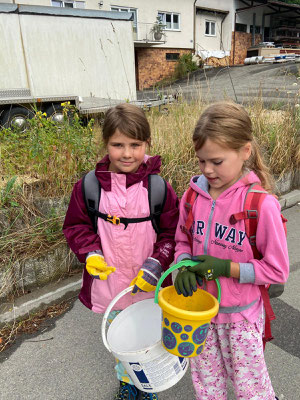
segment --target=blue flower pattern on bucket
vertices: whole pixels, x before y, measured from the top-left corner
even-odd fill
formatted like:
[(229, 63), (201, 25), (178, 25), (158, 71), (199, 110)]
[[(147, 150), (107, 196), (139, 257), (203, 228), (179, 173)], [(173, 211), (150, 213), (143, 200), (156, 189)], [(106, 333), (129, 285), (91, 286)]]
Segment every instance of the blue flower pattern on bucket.
[(187, 342), (183, 343), (180, 343), (178, 347), (178, 351), (182, 356), (187, 357), (191, 355), (194, 351), (195, 347), (193, 343)]
[(204, 342), (207, 336), (210, 324), (207, 323), (207, 324), (202, 325), (194, 331), (193, 336), (193, 342), (197, 344), (200, 344)]
[(174, 349), (176, 347), (177, 343), (177, 341), (174, 335), (169, 329), (165, 328), (163, 328), (163, 332), (162, 334), (163, 338), (163, 342), (166, 348), (170, 349)]
[[(205, 342), (209, 329), (210, 324), (206, 323), (195, 329), (192, 335), (192, 339), (193, 343), (189, 342), (179, 343), (177, 348), (178, 352), (181, 356), (186, 357), (190, 356), (196, 349), (196, 355), (201, 354), (204, 348), (203, 343)], [(170, 325), (173, 332), (165, 327), (163, 329), (163, 343), (167, 349), (174, 349), (177, 345), (177, 341), (175, 335), (172, 333), (174, 332), (178, 334), (182, 331), (182, 327), (178, 322), (174, 322)], [(180, 334), (180, 339), (185, 341), (189, 339), (189, 335), (185, 333)], [(193, 329), (191, 325), (184, 325), (184, 331), (189, 332)], [(169, 326), (170, 324), (169, 320), (165, 317), (164, 322), (165, 326)], [(199, 345), (201, 346), (194, 346)]]
[(172, 332), (179, 333), (182, 331), (182, 327), (179, 323), (175, 322), (174, 321), (171, 325), (171, 329), (174, 331)]
[(182, 340), (186, 340), (190, 337), (186, 334), (181, 334), (181, 336), (180, 336)]
[(192, 327), (191, 325), (186, 325), (184, 328), (185, 331), (187, 332), (191, 332), (193, 328)]

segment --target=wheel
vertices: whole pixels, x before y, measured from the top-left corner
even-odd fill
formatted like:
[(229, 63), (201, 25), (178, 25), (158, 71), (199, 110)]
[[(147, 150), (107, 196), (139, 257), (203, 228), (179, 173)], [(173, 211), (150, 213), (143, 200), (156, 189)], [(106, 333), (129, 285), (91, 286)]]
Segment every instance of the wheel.
[(48, 118), (57, 123), (62, 123), (64, 119), (63, 110), (63, 106), (62, 106), (59, 104), (52, 104), (52, 105), (47, 107), (45, 110), (46, 113)]
[(30, 119), (34, 117), (34, 113), (30, 110), (24, 107), (11, 107), (11, 108), (4, 111), (2, 117), (2, 126), (5, 128), (17, 129), (22, 132), (24, 132), (28, 127), (28, 119)]

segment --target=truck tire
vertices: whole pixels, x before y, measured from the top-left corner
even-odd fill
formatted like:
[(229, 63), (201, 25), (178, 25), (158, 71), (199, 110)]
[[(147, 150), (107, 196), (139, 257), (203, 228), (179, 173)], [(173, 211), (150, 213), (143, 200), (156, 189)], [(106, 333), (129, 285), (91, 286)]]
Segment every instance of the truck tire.
[(34, 117), (34, 112), (24, 107), (17, 106), (19, 107), (12, 107), (4, 111), (2, 115), (1, 123), (4, 128), (18, 129), (22, 132), (26, 131), (28, 127), (28, 119), (30, 119)]
[(63, 112), (63, 107), (59, 104), (52, 104), (52, 105), (46, 108), (45, 111), (47, 115), (48, 118), (57, 123), (59, 123), (63, 122), (64, 117)]

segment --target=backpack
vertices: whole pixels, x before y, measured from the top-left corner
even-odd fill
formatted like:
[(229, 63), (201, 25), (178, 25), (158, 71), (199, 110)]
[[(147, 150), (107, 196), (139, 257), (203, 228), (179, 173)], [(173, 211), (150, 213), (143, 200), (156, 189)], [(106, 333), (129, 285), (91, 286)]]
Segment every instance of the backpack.
[(101, 185), (95, 174), (95, 170), (92, 170), (85, 175), (82, 180), (82, 191), (85, 204), (94, 229), (94, 232), (97, 233), (97, 222), (99, 217), (115, 225), (124, 224), (126, 230), (129, 223), (137, 223), (151, 220), (153, 228), (157, 234), (160, 232), (159, 226), (160, 216), (164, 207), (167, 195), (167, 185), (165, 180), (160, 176), (156, 174), (152, 174), (148, 175), (148, 195), (150, 214), (148, 217), (134, 218), (130, 218), (113, 216), (99, 212), (99, 208), (101, 193)]
[[(245, 197), (243, 211), (231, 215), (230, 219), (230, 223), (233, 224), (240, 220), (245, 220), (245, 232), (251, 246), (253, 252), (254, 258), (258, 259), (263, 258), (256, 247), (256, 232), (262, 203), (268, 193), (257, 183), (253, 183), (248, 190)], [(265, 330), (263, 339), (264, 347), (266, 342), (273, 339), (271, 331), (271, 321), (276, 318), (270, 302), (270, 298), (278, 297), (284, 292), (284, 284), (271, 284), (267, 285), (259, 285), (260, 290), (264, 305), (265, 311)], [(193, 221), (192, 208), (198, 194), (190, 187), (187, 193), (185, 207), (188, 211), (187, 219), (184, 226), (181, 226), (181, 230), (186, 233), (192, 249), (192, 236), (190, 231)], [(281, 213), (281, 217), (285, 233), (287, 234), (286, 220)]]

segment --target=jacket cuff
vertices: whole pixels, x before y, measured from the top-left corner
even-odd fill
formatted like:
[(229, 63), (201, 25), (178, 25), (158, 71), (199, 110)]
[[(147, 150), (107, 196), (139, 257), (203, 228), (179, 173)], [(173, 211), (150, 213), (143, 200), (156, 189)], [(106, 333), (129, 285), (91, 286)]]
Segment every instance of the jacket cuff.
[(240, 267), (240, 276), (239, 283), (255, 283), (255, 274), (254, 265), (251, 263), (239, 263)]
[(87, 261), (87, 258), (94, 255), (98, 255), (103, 256), (103, 254), (101, 250), (94, 250), (96, 251), (92, 251), (87, 254), (86, 259)]
[(177, 258), (176, 263), (178, 263), (184, 259), (191, 259), (191, 254), (187, 253), (184, 253), (180, 254)]

